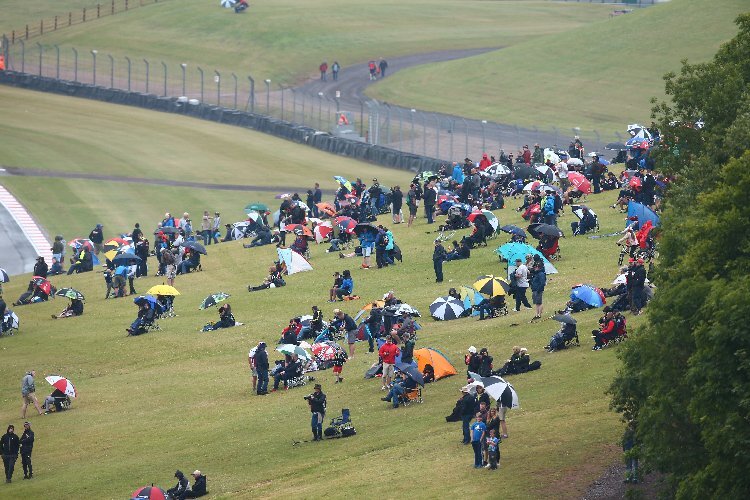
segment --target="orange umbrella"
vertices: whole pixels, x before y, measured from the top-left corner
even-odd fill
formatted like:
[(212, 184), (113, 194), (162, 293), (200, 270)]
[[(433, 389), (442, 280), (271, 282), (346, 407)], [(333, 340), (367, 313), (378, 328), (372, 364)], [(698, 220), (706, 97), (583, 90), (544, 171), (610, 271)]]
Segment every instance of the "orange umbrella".
[(336, 210), (334, 206), (331, 204), (326, 202), (316, 203), (317, 208), (324, 213), (330, 216), (334, 216), (336, 214)]
[(301, 224), (289, 224), (285, 226), (286, 232), (293, 232), (296, 234), (301, 234), (305, 236), (310, 238), (314, 238), (314, 235), (308, 227)]

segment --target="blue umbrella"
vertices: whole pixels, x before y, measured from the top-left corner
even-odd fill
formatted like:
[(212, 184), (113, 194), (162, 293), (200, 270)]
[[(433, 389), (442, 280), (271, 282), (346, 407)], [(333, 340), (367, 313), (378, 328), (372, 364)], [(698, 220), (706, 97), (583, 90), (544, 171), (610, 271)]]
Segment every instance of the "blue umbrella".
[(397, 369), (417, 383), (422, 386), (424, 386), (424, 379), (423, 375), (416, 366), (402, 362), (398, 362), (395, 366)]
[(516, 259), (521, 259), (522, 263), (526, 261), (526, 254), (539, 255), (544, 263), (546, 274), (555, 274), (559, 272), (556, 269), (542, 253), (530, 245), (519, 242), (510, 242), (512, 243), (507, 243), (498, 248), (495, 252), (507, 260), (509, 264), (513, 267)]
[[(627, 214), (629, 219), (632, 217), (637, 217), (639, 226), (640, 227), (648, 221), (650, 220), (655, 228), (660, 225), (660, 219), (658, 215), (646, 205), (632, 201), (630, 201), (628, 205), (628, 210)], [(627, 220), (628, 224), (632, 222), (631, 220)]]
[(517, 226), (513, 225), (505, 225), (501, 227), (500, 226), (499, 230), (507, 233), (516, 235), (521, 237), (525, 239), (527, 236), (526, 232), (521, 228)]
[(146, 295), (144, 296), (139, 296), (137, 297), (133, 300), (135, 304), (140, 305), (145, 302), (149, 304), (152, 308), (156, 306), (157, 300), (154, 296), (150, 295)]
[(593, 287), (586, 285), (582, 285), (572, 289), (570, 296), (572, 300), (578, 299), (593, 307), (601, 307), (604, 303), (603, 299)]
[(133, 253), (129, 252), (124, 252), (115, 256), (111, 263), (119, 265), (128, 264), (132, 261), (140, 262), (142, 259)]

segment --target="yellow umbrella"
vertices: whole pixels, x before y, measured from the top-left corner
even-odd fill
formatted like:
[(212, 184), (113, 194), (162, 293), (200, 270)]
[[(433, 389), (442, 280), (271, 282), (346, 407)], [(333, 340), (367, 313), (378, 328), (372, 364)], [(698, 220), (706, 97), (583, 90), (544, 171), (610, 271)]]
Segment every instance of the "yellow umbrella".
[(487, 275), (479, 278), (473, 285), (476, 290), (481, 293), (491, 297), (498, 296), (502, 296), (506, 295), (509, 289), (509, 284), (502, 278), (491, 275)]
[(156, 285), (151, 288), (146, 293), (154, 296), (158, 295), (167, 296), (177, 296), (181, 294), (174, 287), (167, 285)]

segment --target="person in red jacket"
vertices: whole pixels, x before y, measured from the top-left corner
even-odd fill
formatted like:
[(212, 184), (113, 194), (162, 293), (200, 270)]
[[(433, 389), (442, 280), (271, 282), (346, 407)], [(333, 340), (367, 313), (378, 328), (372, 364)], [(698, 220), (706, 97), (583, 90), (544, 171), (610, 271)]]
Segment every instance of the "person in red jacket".
[(382, 361), (382, 376), (383, 384), (382, 389), (385, 390), (389, 387), (393, 379), (395, 372), (395, 366), (396, 358), (400, 353), (399, 347), (395, 344), (393, 342), (392, 336), (388, 336), (386, 342), (379, 350), (379, 355)]
[(529, 149), (528, 145), (524, 145), (522, 155), (523, 161), (526, 165), (531, 163), (531, 152)]
[(614, 319), (614, 312), (608, 307), (604, 307), (605, 315), (600, 322), (600, 330), (596, 330), (592, 331), (592, 335), (595, 341), (595, 345), (591, 350), (601, 350), (607, 342), (613, 340), (616, 335), (616, 323)]
[(483, 171), (487, 169), (491, 164), (491, 160), (489, 158), (487, 153), (483, 153), (482, 158), (479, 163), (479, 169)]
[(323, 61), (319, 67), (320, 73), (320, 80), (324, 82), (327, 81), (327, 75), (328, 65), (326, 61)]

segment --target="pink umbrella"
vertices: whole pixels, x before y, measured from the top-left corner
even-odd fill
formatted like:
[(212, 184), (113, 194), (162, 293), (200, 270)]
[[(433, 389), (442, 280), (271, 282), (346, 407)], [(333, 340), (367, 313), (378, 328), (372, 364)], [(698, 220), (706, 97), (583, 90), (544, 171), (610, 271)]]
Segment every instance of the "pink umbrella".
[(322, 222), (316, 225), (314, 231), (315, 239), (318, 244), (324, 241), (332, 231), (332, 226), (330, 222), (326, 221), (327, 222)]
[(572, 185), (579, 191), (585, 194), (591, 193), (591, 184), (589, 180), (582, 174), (577, 172), (569, 172), (568, 178)]

